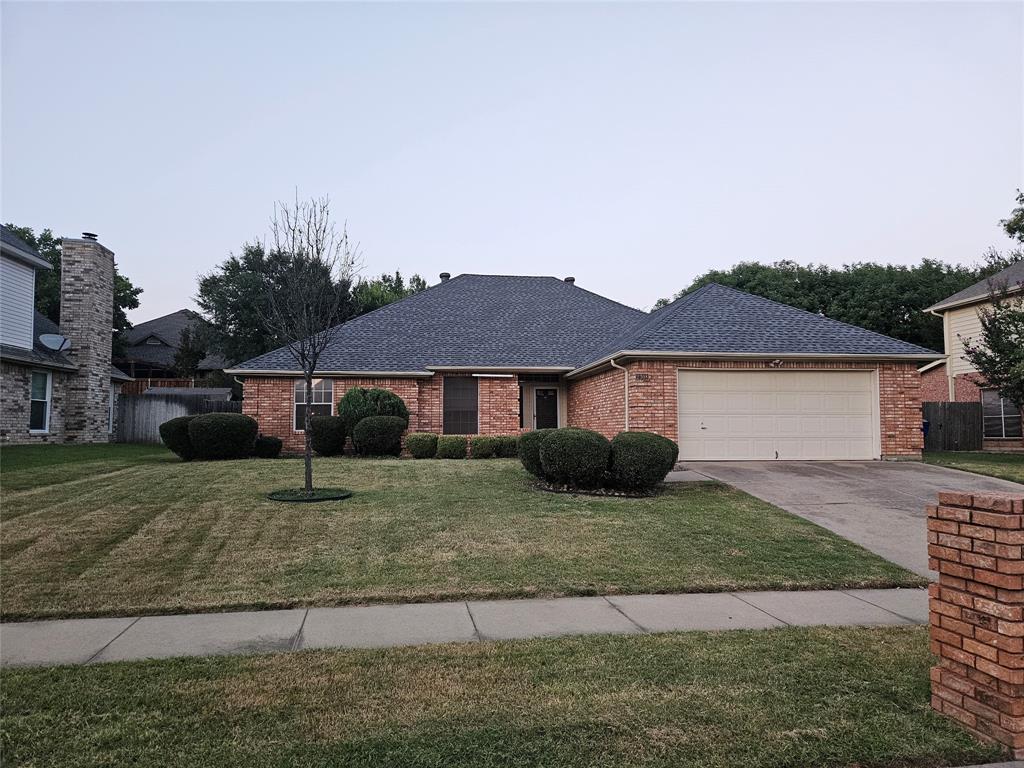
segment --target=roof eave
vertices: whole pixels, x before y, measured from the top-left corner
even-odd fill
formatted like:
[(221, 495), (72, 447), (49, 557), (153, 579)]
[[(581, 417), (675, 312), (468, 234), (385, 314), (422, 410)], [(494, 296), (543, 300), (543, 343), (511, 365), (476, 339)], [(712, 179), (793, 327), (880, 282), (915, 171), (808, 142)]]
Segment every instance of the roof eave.
[(15, 260), (23, 262), (36, 269), (43, 269), (52, 270), (52, 265), (47, 261), (38, 255), (6, 243), (4, 243), (0, 249), (0, 253)]
[(430, 365), (425, 367), (430, 371), (443, 372), (458, 372), (465, 371), (469, 372), (484, 371), (488, 372), (529, 373), (567, 373), (573, 370), (572, 366), (519, 366), (513, 365), (497, 366), (464, 365), (460, 366)]
[[(992, 302), (993, 296), (991, 293), (986, 294), (953, 302), (941, 302), (925, 309), (921, 312), (928, 313), (944, 312), (948, 310), (980, 303)], [(1021, 292), (1024, 288), (1024, 284), (1011, 287), (1008, 287), (1005, 293), (1010, 294)]]
[(947, 355), (935, 353), (891, 354), (775, 353), (719, 352), (690, 352), (647, 350), (621, 350), (615, 353), (573, 370), (566, 374), (566, 378), (575, 378), (605, 366), (610, 365), (610, 361), (618, 358), (655, 359), (661, 358), (682, 359), (733, 360), (737, 359), (770, 360), (841, 360), (864, 361), (885, 361), (889, 360), (922, 361), (944, 360)]
[[(317, 377), (336, 376), (410, 378), (418, 378), (431, 377), (435, 374), (430, 371), (350, 371), (318, 370), (313, 374)], [(229, 368), (224, 370), (225, 374), (243, 376), (279, 377), (297, 377), (304, 376), (306, 372), (299, 370)]]

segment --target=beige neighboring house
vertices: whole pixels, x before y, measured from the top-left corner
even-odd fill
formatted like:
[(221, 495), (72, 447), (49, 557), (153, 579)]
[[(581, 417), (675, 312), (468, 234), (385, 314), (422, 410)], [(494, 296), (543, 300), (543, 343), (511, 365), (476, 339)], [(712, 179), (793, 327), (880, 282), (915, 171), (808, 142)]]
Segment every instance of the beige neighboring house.
[(1024, 293), (1024, 261), (1019, 261), (994, 275), (950, 296), (925, 310), (943, 318), (946, 359), (931, 362), (919, 369), (922, 379), (922, 400), (926, 402), (981, 402), (983, 407), (984, 449), (1024, 449), (1021, 410), (990, 386), (964, 356), (964, 340), (980, 340), (982, 334), (980, 310), (990, 306), (992, 287), (1005, 285), (1012, 294)]

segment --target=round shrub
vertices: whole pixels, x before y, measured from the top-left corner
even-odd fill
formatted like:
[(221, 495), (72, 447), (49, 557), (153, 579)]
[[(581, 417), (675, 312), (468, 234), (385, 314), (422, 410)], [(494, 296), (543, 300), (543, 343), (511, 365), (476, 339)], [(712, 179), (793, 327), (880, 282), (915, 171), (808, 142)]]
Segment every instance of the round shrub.
[(407, 426), (407, 421), (397, 416), (369, 416), (357, 423), (353, 432), (353, 443), (357, 454), (364, 456), (398, 456), (401, 452), (401, 438)]
[(210, 460), (247, 458), (252, 452), (258, 431), (257, 422), (249, 416), (235, 413), (210, 413), (193, 417), (188, 426), (189, 437), (198, 459)]
[(256, 440), (252, 454), (258, 458), (271, 459), (279, 458), (283, 445), (281, 438), (269, 436), (259, 435)]
[(438, 439), (435, 458), (442, 459), (465, 459), (467, 454), (467, 437), (460, 435), (441, 435)]
[(403, 419), (408, 426), (409, 413), (404, 401), (398, 396), (386, 389), (354, 387), (345, 393), (337, 405), (337, 414), (343, 421), (346, 434), (354, 434), (354, 427), (365, 418), (372, 416), (395, 416)]
[(410, 454), (416, 459), (434, 458), (436, 452), (438, 440), (438, 435), (431, 433), (411, 433), (406, 436), (405, 445)]
[(540, 448), (540, 458), (544, 478), (552, 483), (583, 488), (597, 488), (604, 482), (608, 465), (610, 449), (610, 442), (597, 432), (575, 428), (562, 428), (554, 431), (543, 438)]
[(313, 415), (310, 419), (310, 439), (312, 449), (321, 456), (336, 456), (344, 453), (347, 432), (344, 420), (339, 416)]
[(523, 433), (518, 439), (518, 456), (524, 468), (538, 478), (543, 478), (543, 470), (540, 457), (540, 447), (543, 440), (555, 430), (551, 429), (541, 429)]
[(654, 433), (640, 432), (621, 432), (611, 442), (611, 450), (609, 462), (609, 481), (616, 487), (628, 490), (649, 490), (662, 481), (674, 465), (678, 454), (678, 448), (675, 442)]
[(195, 451), (189, 436), (188, 425), (196, 416), (182, 416), (168, 420), (159, 426), (160, 437), (164, 445), (184, 461), (189, 461), (195, 458)]
[(498, 438), (491, 436), (476, 436), (471, 439), (470, 444), (470, 459), (484, 459), (493, 458), (497, 455), (498, 443)]
[(502, 458), (516, 458), (518, 455), (518, 438), (514, 435), (497, 436), (498, 446), (495, 456)]

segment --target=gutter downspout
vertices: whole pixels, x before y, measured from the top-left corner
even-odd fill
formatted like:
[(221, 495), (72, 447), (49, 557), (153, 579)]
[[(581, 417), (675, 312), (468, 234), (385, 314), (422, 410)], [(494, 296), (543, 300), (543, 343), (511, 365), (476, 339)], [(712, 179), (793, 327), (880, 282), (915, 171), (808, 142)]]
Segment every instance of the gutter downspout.
[(949, 348), (949, 339), (947, 339), (947, 321), (945, 312), (940, 313), (928, 308), (927, 313), (942, 319), (943, 325), (943, 338), (944, 352), (946, 355), (945, 363), (947, 376), (947, 392), (950, 403), (955, 401), (955, 384), (953, 375)]
[(609, 359), (609, 363), (613, 368), (624, 371), (624, 409), (625, 413), (624, 424), (624, 431), (629, 431), (629, 396), (628, 373), (628, 369), (616, 363), (614, 358)]

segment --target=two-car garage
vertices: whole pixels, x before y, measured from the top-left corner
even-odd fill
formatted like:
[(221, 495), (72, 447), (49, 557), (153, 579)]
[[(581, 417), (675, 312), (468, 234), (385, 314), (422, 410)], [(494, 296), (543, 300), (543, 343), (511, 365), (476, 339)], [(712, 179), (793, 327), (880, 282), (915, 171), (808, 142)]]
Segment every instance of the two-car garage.
[(880, 458), (880, 428), (877, 374), (871, 370), (700, 370), (684, 369), (678, 371), (678, 415), (680, 458), (691, 460), (867, 460)]

